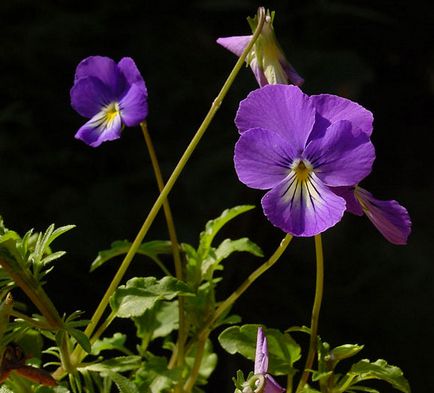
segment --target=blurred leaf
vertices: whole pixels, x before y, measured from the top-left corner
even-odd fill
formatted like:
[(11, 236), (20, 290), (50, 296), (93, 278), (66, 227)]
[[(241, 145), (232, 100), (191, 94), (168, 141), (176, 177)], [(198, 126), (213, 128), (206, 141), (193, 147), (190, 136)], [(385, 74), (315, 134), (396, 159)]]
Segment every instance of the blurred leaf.
[(376, 379), (385, 381), (391, 384), (396, 389), (405, 393), (410, 393), (410, 387), (400, 368), (395, 366), (389, 365), (384, 359), (380, 359), (372, 363), (368, 360), (364, 359), (353, 365), (347, 375), (353, 380), (351, 386), (365, 380)]
[[(283, 333), (276, 329), (266, 329), (265, 334), (267, 338), (269, 354), (269, 372), (276, 375), (287, 375), (293, 365), (301, 356), (300, 346), (295, 342), (289, 334)], [(220, 334), (218, 338), (220, 343), (225, 350), (232, 354), (239, 353), (250, 360), (254, 360), (256, 347), (257, 332), (259, 325), (248, 324), (240, 327), (236, 326), (229, 327)]]
[(198, 253), (202, 260), (205, 259), (209, 252), (213, 239), (224, 225), (237, 216), (254, 208), (254, 206), (250, 205), (241, 205), (225, 210), (218, 218), (208, 221), (203, 232), (201, 232), (198, 250)]
[(137, 317), (141, 315), (147, 310), (153, 307), (158, 300), (170, 300), (179, 295), (191, 295), (192, 291), (185, 283), (173, 277), (167, 276), (158, 281), (155, 277), (135, 278), (129, 280), (125, 286), (120, 286), (113, 295), (110, 300), (111, 307), (116, 312), (118, 317), (124, 318)]
[(107, 337), (97, 341), (92, 345), (92, 349), (91, 353), (96, 356), (100, 354), (101, 351), (110, 350), (117, 350), (123, 352), (125, 351), (125, 343), (127, 338), (125, 334), (116, 333), (111, 337)]
[(167, 337), (172, 331), (177, 329), (179, 321), (178, 302), (176, 301), (168, 302), (162, 301), (156, 303), (153, 307), (147, 310), (141, 316), (133, 318), (137, 329), (137, 336), (144, 339), (152, 340), (158, 337)]
[[(202, 360), (199, 371), (199, 375), (198, 377), (197, 384), (202, 385), (206, 384), (208, 379), (214, 370), (217, 364), (217, 355), (213, 351), (212, 342), (208, 339), (205, 344), (205, 347)], [(197, 347), (197, 343), (195, 343), (187, 354), (185, 359), (186, 363), (191, 369), (194, 363), (196, 357)]]
[(124, 372), (136, 370), (140, 367), (141, 363), (141, 356), (124, 356), (112, 358), (108, 360), (97, 363), (90, 364), (79, 368), (83, 368), (87, 370), (102, 373), (106, 373), (107, 371), (120, 372)]
[(115, 372), (111, 371), (105, 371), (105, 373), (116, 385), (120, 393), (140, 393), (140, 392), (134, 382), (119, 374)]
[(86, 334), (79, 330), (68, 326), (67, 324), (65, 327), (69, 334), (76, 339), (77, 343), (88, 353), (91, 353), (91, 345), (89, 339)]
[[(111, 248), (106, 250), (100, 251), (98, 255), (91, 265), (90, 271), (93, 271), (109, 260), (117, 256), (125, 254), (128, 252), (131, 246), (131, 242), (124, 240), (119, 240), (121, 241), (116, 241), (111, 244)], [(158, 256), (160, 254), (172, 254), (171, 241), (160, 241), (156, 240), (158, 241), (153, 241), (142, 243), (137, 251), (137, 254), (148, 256), (156, 262), (160, 263)]]
[(364, 346), (363, 345), (351, 344), (346, 344), (333, 348), (330, 352), (330, 360), (338, 362), (338, 361), (349, 358), (356, 355), (358, 353), (362, 350)]

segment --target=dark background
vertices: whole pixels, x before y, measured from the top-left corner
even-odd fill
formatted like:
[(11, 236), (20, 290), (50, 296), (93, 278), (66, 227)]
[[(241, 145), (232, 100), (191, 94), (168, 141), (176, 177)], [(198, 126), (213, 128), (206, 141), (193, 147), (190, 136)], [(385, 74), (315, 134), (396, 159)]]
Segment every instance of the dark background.
[[(107, 55), (117, 60), (126, 55), (134, 58), (148, 85), (150, 110), (148, 121), (164, 174), (168, 176), (187, 145), (237, 58), (214, 43), (217, 37), (250, 34), (245, 18), (254, 14), (259, 3), (252, 0), (197, 1), (173, 3), (166, 1), (58, 1), (4, 0), (0, 2), (0, 211), (9, 227), (23, 233), (29, 229), (44, 230), (52, 221), (57, 225), (76, 224), (78, 228), (57, 241), (57, 247), (69, 251), (52, 274), (47, 289), (62, 313), (82, 309), (90, 316), (114, 272), (114, 262), (87, 276), (88, 266), (100, 249), (108, 248), (115, 239), (133, 239), (156, 196), (156, 187), (140, 130), (127, 128), (121, 139), (93, 149), (72, 138), (84, 120), (69, 107), (69, 92), (77, 63), (89, 55)], [(362, 185), (381, 199), (395, 199), (408, 208), (414, 227), (407, 247), (390, 245), (365, 218), (349, 216), (325, 234), (326, 282), (319, 334), (331, 344), (365, 343), (364, 356), (374, 360), (381, 357), (402, 368), (416, 393), (434, 391), (432, 374), (433, 308), (433, 163), (434, 21), (431, 7), (420, 1), (309, 1), (272, 1), (262, 4), (276, 10), (275, 29), (287, 56), (306, 81), (302, 89), (309, 94), (334, 93), (356, 100), (375, 114), (373, 139), (378, 153), (373, 172)], [(205, 222), (228, 207), (248, 203), (259, 205), (262, 193), (239, 184), (233, 169), (232, 154), (237, 135), (233, 120), (239, 101), (257, 86), (249, 69), (242, 71), (203, 140), (170, 196), (180, 240), (195, 244)], [(314, 289), (314, 256), (312, 239), (296, 239), (280, 262), (240, 299), (234, 310), (246, 321), (284, 329), (292, 325), (308, 325)], [(247, 236), (262, 246), (266, 255), (271, 255), (283, 234), (268, 223), (259, 208), (230, 224), (221, 237)], [(206, 390), (213, 392), (233, 390), (230, 379), (240, 367), (247, 372), (252, 364), (222, 353), (219, 367)], [(221, 298), (231, 292), (261, 261), (242, 255), (227, 262)], [(157, 274), (151, 264), (139, 259), (128, 275)], [(146, 239), (167, 238), (163, 219), (159, 217)], [(381, 385), (384, 392), (392, 391), (385, 385)]]

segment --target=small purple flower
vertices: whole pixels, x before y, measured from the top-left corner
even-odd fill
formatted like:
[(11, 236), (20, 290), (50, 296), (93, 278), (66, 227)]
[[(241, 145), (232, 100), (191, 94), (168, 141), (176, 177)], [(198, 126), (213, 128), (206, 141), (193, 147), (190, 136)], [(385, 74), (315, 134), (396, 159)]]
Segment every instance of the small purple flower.
[(255, 363), (254, 372), (255, 376), (259, 376), (258, 385), (264, 384), (256, 387), (255, 392), (270, 393), (281, 393), (286, 390), (280, 386), (268, 372), (268, 364), (269, 360), (267, 339), (263, 332), (263, 330), (260, 326), (258, 329), (257, 336)]
[(407, 210), (395, 200), (384, 201), (376, 199), (371, 193), (358, 186), (352, 187), (340, 187), (334, 190), (339, 195), (346, 199), (347, 207), (347, 211), (360, 216), (364, 213), (385, 238), (393, 244), (400, 245), (406, 244), (409, 235), (411, 231), (411, 221)]
[(133, 60), (128, 57), (124, 57), (116, 64), (111, 58), (99, 56), (92, 56), (81, 61), (76, 70), (74, 84), (71, 90), (71, 105), (79, 114), (91, 119), (76, 132), (75, 138), (79, 139), (93, 147), (98, 147), (102, 142), (118, 139), (124, 126), (136, 126), (145, 119), (148, 113), (147, 90), (143, 79)]
[[(275, 36), (273, 26), (274, 12), (270, 13), (267, 11), (266, 19), (260, 35), (255, 43), (253, 48), (245, 60), (249, 64), (258, 82), (261, 87), (270, 84), (276, 84), (280, 83), (285, 84), (290, 83), (299, 86), (305, 81), (298, 74), (294, 68), (288, 61), (279, 45)], [(252, 34), (247, 36), (240, 36), (218, 38), (216, 42), (239, 57), (252, 39)], [(255, 18), (247, 18), (253, 32), (255, 30), (258, 22), (257, 15)]]
[(374, 148), (369, 137), (372, 131), (372, 114), (361, 106), (349, 100), (337, 96), (327, 95), (307, 96), (297, 86), (283, 85), (268, 85), (251, 93), (240, 104), (235, 121), (241, 136), (235, 147), (235, 168), (241, 182), (252, 188), (264, 190), (272, 189), (262, 198), (262, 206), (265, 214), (272, 224), (291, 234), (298, 236), (312, 236), (322, 232), (340, 221), (346, 208), (345, 199), (335, 194), (333, 187), (351, 186), (359, 182), (370, 173), (375, 156)]

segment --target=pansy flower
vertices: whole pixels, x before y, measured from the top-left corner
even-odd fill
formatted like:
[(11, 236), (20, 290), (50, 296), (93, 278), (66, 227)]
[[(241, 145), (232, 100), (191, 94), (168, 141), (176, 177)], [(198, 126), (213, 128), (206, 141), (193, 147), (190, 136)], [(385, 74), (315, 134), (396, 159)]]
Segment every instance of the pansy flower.
[[(267, 15), (261, 32), (246, 60), (247, 64), (251, 67), (257, 81), (261, 87), (270, 84), (284, 84), (291, 83), (298, 86), (305, 82), (298, 74), (294, 68), (287, 60), (276, 38), (273, 26), (274, 12), (270, 14), (267, 10)], [(239, 57), (248, 45), (252, 38), (252, 34), (246, 36), (241, 36), (225, 37), (217, 39), (217, 43), (224, 47)], [(254, 32), (258, 22), (257, 15), (255, 18), (247, 18), (251, 28)]]
[(76, 70), (74, 84), (70, 93), (72, 107), (81, 115), (91, 119), (76, 132), (75, 138), (79, 139), (93, 147), (98, 147), (102, 142), (118, 139), (124, 126), (136, 126), (145, 119), (148, 113), (147, 94), (145, 83), (133, 60), (128, 57), (124, 57), (117, 63), (110, 58), (99, 56), (92, 56), (81, 61)]
[(359, 186), (351, 187), (340, 187), (334, 190), (339, 195), (346, 199), (347, 211), (360, 216), (365, 214), (373, 224), (387, 240), (393, 244), (400, 245), (406, 244), (409, 235), (411, 231), (411, 221), (407, 210), (396, 201), (392, 200), (385, 201), (376, 199), (371, 193)]
[(257, 338), (256, 351), (254, 371), (255, 376), (259, 378), (256, 387), (255, 392), (268, 393), (281, 393), (286, 390), (280, 386), (268, 372), (268, 365), (269, 361), (268, 350), (267, 338), (264, 334), (262, 327), (258, 327)]
[(241, 135), (235, 147), (234, 163), (237, 174), (241, 182), (252, 188), (264, 190), (269, 190), (262, 199), (263, 211), (272, 224), (286, 232), (298, 236), (313, 236), (322, 232), (340, 221), (346, 208), (345, 199), (334, 192), (333, 187), (351, 186), (358, 183), (370, 173), (375, 156), (375, 152), (369, 136), (372, 130), (372, 114), (361, 106), (349, 100), (337, 96), (329, 95), (307, 96), (297, 86), (286, 85), (269, 85), (251, 92), (240, 104), (235, 121)]

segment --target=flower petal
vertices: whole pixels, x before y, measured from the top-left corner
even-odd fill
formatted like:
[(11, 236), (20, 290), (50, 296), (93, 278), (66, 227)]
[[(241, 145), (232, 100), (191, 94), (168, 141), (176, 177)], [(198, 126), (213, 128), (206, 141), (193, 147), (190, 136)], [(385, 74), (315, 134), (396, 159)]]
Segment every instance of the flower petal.
[(148, 113), (147, 94), (146, 89), (143, 84), (135, 83), (131, 87), (127, 93), (122, 99), (119, 104), (122, 118), (123, 122), (128, 126), (135, 126), (145, 119)]
[(252, 34), (248, 36), (238, 36), (226, 37), (218, 38), (216, 41), (217, 43), (230, 51), (239, 57), (247, 46), (252, 38)]
[(75, 81), (85, 77), (93, 76), (101, 80), (106, 86), (109, 91), (115, 96), (120, 95), (125, 88), (126, 82), (125, 78), (118, 68), (117, 64), (110, 57), (96, 56), (91, 56), (81, 61), (77, 67), (75, 75)]
[(257, 335), (256, 352), (255, 359), (254, 374), (265, 374), (268, 370), (268, 349), (267, 340), (263, 332), (262, 327), (258, 327)]
[(370, 141), (368, 135), (358, 129), (354, 129), (349, 121), (343, 120), (331, 125), (322, 137), (310, 141), (305, 150), (304, 155), (312, 164), (315, 172), (324, 183), (331, 186), (350, 186), (358, 183), (370, 173), (375, 156), (375, 151), (373, 145)]
[(355, 215), (362, 216), (363, 214), (363, 210), (360, 204), (357, 200), (354, 193), (356, 187), (352, 186), (353, 187), (333, 187), (332, 190), (339, 196), (340, 196), (345, 199), (346, 203), (346, 211), (347, 211)]
[(271, 375), (267, 374), (265, 376), (265, 381), (263, 393), (281, 393), (285, 392), (285, 389), (280, 386), (274, 379)]
[(138, 84), (144, 91), (147, 96), (147, 91), (145, 83), (142, 76), (135, 63), (133, 59), (129, 57), (124, 57), (119, 61), (118, 66), (119, 69), (125, 78), (128, 84), (130, 85), (134, 84)]
[(269, 189), (280, 183), (289, 174), (291, 164), (293, 160), (291, 156), (292, 152), (292, 147), (277, 133), (259, 128), (255, 128), (243, 133), (235, 146), (234, 162), (236, 171), (240, 181), (250, 187), (258, 189)]
[(107, 122), (107, 115), (105, 112), (101, 111), (81, 127), (74, 137), (81, 140), (92, 147), (97, 147), (103, 142), (117, 139), (121, 136), (122, 124), (121, 119), (119, 115), (116, 115), (111, 121)]
[(246, 99), (241, 102), (236, 117), (235, 121), (240, 133), (242, 133), (249, 129), (258, 127), (277, 132), (292, 145), (296, 151), (302, 151), (305, 145), (314, 124), (315, 118), (315, 109), (311, 103), (308, 96), (303, 93), (298, 87), (287, 85), (268, 85), (250, 93)]
[(356, 197), (360, 203), (366, 215), (374, 225), (389, 242), (398, 245), (402, 245), (406, 244), (409, 235), (411, 231), (411, 221), (407, 210), (396, 201), (394, 200), (384, 201), (374, 198), (372, 194), (360, 187), (356, 187), (355, 192)]
[(263, 211), (272, 224), (286, 232), (298, 236), (304, 237), (317, 235), (340, 221), (345, 210), (345, 200), (334, 193), (326, 186), (322, 182), (314, 173), (310, 174), (308, 179), (304, 181), (298, 181), (295, 174), (291, 173), (288, 177), (264, 196), (262, 200)]
[(101, 80), (92, 76), (84, 77), (76, 81), (70, 92), (71, 100), (71, 106), (82, 116), (90, 118), (100, 112), (102, 108), (110, 103), (114, 98), (110, 91), (103, 83)]
[(286, 74), (288, 78), (291, 83), (297, 86), (301, 86), (304, 82), (304, 79), (299, 75), (295, 69), (286, 59), (287, 58), (281, 58), (280, 61), (282, 67), (285, 71)]
[(373, 114), (362, 106), (348, 99), (333, 95), (325, 94), (311, 96), (312, 102), (318, 113), (317, 123), (315, 128), (319, 127), (323, 129), (327, 128), (331, 124), (343, 120), (348, 120), (355, 126), (368, 135), (371, 135), (373, 126)]
[(260, 87), (262, 87), (269, 84), (266, 77), (265, 76), (264, 72), (260, 68), (257, 60), (255, 56), (254, 58), (252, 58), (250, 62), (250, 66), (258, 83)]

